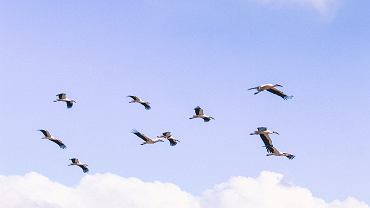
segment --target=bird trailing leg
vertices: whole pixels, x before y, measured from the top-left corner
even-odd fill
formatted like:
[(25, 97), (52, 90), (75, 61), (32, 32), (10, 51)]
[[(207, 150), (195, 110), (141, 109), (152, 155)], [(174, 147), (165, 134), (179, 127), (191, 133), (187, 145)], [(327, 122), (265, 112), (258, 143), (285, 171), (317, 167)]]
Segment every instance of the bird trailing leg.
[(259, 88), (257, 87), (252, 87), (254, 88), (250, 88), (247, 90), (251, 90)]
[(262, 91), (258, 91), (253, 94), (255, 95), (261, 92)]

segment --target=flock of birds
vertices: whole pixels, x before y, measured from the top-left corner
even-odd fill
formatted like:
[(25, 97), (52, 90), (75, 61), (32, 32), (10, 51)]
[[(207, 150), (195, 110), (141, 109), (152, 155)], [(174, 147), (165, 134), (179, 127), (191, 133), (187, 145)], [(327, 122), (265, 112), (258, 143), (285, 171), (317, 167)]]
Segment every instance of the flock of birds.
[[(269, 135), (272, 134), (280, 134), (277, 132), (268, 130), (266, 127), (258, 127), (257, 130), (249, 135), (259, 135), (261, 138), (268, 153), (266, 156), (284, 156), (291, 160), (296, 156), (289, 153), (280, 151), (275, 147), (273, 146), (272, 141)], [(175, 146), (180, 141), (175, 138), (170, 132), (165, 132), (161, 135), (154, 139), (149, 137), (133, 128), (132, 133), (144, 141), (141, 145), (148, 144), (153, 144), (167, 140), (168, 140), (171, 146)], [(249, 90), (256, 90), (255, 95), (263, 91), (267, 91), (274, 94), (279, 96), (285, 100), (292, 98), (294, 96), (288, 96), (283, 92), (276, 88), (279, 87), (284, 87), (279, 84), (265, 84), (260, 86), (259, 86), (248, 89)], [(42, 129), (38, 130), (45, 136), (41, 139), (46, 139), (53, 142), (57, 144), (60, 148), (65, 149), (66, 145), (59, 139), (51, 135), (49, 131)], [(201, 107), (197, 106), (198, 107), (194, 108), (195, 114), (191, 117), (189, 119), (199, 118), (204, 120), (204, 122), (208, 122), (215, 119), (211, 116), (206, 115)], [(77, 101), (67, 98), (66, 93), (61, 93), (57, 95), (57, 99), (53, 102), (65, 102), (68, 108), (72, 108), (74, 103)], [(140, 104), (144, 106), (147, 111), (151, 109), (150, 103), (136, 96), (130, 95), (126, 97), (129, 97), (133, 99), (128, 103), (136, 103)], [(89, 172), (88, 165), (82, 163), (76, 158), (70, 158), (71, 162), (68, 166), (79, 166), (83, 171), (85, 173)]]

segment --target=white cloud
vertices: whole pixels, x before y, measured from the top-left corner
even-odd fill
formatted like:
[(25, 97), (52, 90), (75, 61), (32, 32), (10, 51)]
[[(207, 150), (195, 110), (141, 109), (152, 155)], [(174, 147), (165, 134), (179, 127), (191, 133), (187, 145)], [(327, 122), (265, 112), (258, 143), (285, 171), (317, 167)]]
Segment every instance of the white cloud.
[(322, 15), (328, 15), (335, 7), (335, 6), (338, 2), (338, 0), (254, 0), (256, 1), (265, 4), (285, 5), (292, 5), (309, 6), (316, 10), (318, 12)]
[(68, 187), (50, 180), (42, 175), (35, 173), (30, 173), (23, 176), (0, 176), (0, 207), (13, 208), (88, 208), (100, 208), (104, 207), (115, 208), (159, 208), (239, 208), (243, 207), (254, 208), (345, 208), (369, 208), (368, 205), (354, 198), (349, 197), (343, 201), (337, 200), (329, 203), (319, 198), (313, 196), (309, 190), (304, 188), (290, 185), (284, 183), (282, 175), (270, 172), (262, 172), (260, 176), (256, 178), (235, 177), (206, 191), (200, 196), (195, 196), (181, 190), (178, 186), (169, 183), (153, 182), (144, 182), (135, 178), (125, 178), (111, 174), (104, 174), (88, 175), (83, 178), (78, 186), (74, 187)]

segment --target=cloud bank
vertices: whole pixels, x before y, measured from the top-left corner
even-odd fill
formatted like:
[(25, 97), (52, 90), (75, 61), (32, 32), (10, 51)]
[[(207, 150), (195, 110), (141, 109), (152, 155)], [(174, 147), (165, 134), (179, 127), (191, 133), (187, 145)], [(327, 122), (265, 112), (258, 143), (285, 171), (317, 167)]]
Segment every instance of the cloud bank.
[(77, 186), (73, 187), (68, 187), (52, 181), (46, 177), (36, 173), (30, 173), (23, 176), (0, 176), (0, 207), (13, 208), (98, 208), (106, 207), (113, 208), (215, 208), (307, 208), (369, 208), (368, 205), (354, 198), (350, 197), (342, 201), (338, 200), (329, 203), (319, 198), (313, 196), (309, 190), (301, 187), (293, 186), (287, 184), (283, 182), (283, 175), (264, 171), (256, 178), (234, 177), (225, 183), (219, 184), (210, 189), (205, 191), (199, 196), (195, 196), (182, 190), (175, 184), (156, 182), (144, 182), (135, 178), (125, 178), (111, 174), (98, 174), (85, 176)]
[(322, 15), (328, 15), (332, 9), (334, 9), (335, 6), (338, 2), (338, 0), (254, 0), (260, 3), (266, 4), (285, 5), (294, 5), (307, 6), (311, 7), (321, 14)]

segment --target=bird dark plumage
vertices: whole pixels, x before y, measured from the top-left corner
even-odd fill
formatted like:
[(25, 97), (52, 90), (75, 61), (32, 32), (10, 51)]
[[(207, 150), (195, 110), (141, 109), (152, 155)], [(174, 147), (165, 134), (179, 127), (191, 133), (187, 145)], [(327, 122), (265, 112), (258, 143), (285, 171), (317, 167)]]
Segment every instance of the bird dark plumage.
[(283, 98), (285, 100), (290, 99), (294, 96), (289, 96), (285, 94), (281, 91), (275, 88), (271, 88), (271, 89), (266, 90), (269, 91), (269, 92), (279, 96)]
[(194, 109), (196, 114), (197, 115), (203, 115), (203, 109), (198, 106)]
[(151, 107), (148, 102), (144, 102), (146, 103), (141, 103), (145, 108), (146, 110), (150, 110), (151, 108)]
[(51, 137), (50, 133), (46, 130), (41, 129), (41, 130), (38, 131), (42, 132), (45, 137)]
[(59, 145), (59, 147), (63, 149), (67, 148), (65, 144), (61, 141), (56, 139), (51, 139), (49, 140)]
[(89, 171), (89, 169), (84, 165), (78, 165), (83, 171), (84, 173), (88, 173)]
[(204, 122), (208, 122), (212, 119), (209, 117), (205, 117), (203, 118)]
[(171, 136), (171, 132), (164, 132), (162, 135), (166, 138), (172, 137)]
[(72, 158), (70, 159), (73, 164), (78, 164), (79, 162), (80, 161), (76, 158)]
[(264, 147), (266, 148), (267, 152), (271, 153), (275, 150), (273, 150), (273, 146), (272, 141), (268, 134), (260, 134), (260, 136), (265, 146)]
[(145, 141), (148, 141), (149, 139), (149, 138), (135, 129), (133, 129), (132, 132), (134, 134)]
[(169, 138), (168, 141), (170, 142), (170, 146), (175, 146), (178, 142), (178, 140), (171, 138)]
[(257, 130), (260, 131), (266, 131), (268, 129), (265, 127), (258, 127)]
[(126, 96), (132, 98), (134, 100), (139, 101), (139, 98), (137, 96), (129, 95), (130, 96)]
[(287, 154), (286, 157), (291, 160), (295, 158), (295, 156), (291, 154)]
[(65, 102), (67, 103), (67, 108), (72, 108), (73, 107), (73, 103), (74, 102), (70, 101)]
[(56, 96), (60, 99), (66, 99), (66, 93), (61, 93), (57, 95)]

